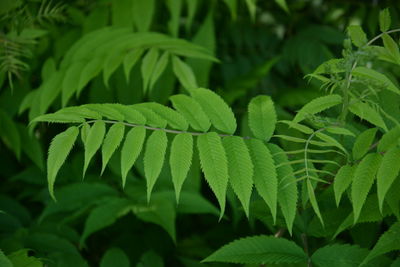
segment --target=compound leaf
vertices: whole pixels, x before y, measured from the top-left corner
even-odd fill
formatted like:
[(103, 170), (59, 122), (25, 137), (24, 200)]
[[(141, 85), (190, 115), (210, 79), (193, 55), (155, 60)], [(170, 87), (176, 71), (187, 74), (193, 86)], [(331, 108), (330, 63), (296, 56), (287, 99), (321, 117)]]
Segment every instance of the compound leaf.
[(273, 102), (269, 96), (259, 96), (254, 98), (253, 98), (249, 104), (248, 108), (249, 116), (248, 121), (249, 119), (249, 126), (254, 136), (265, 141), (269, 141), (275, 129), (275, 125), (277, 121), (277, 117)]

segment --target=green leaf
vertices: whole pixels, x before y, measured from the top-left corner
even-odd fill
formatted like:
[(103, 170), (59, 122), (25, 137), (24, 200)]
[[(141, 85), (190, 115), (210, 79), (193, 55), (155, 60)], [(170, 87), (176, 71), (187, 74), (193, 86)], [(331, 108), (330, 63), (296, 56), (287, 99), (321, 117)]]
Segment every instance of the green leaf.
[(396, 126), (389, 131), (383, 135), (378, 144), (377, 150), (379, 151), (377, 152), (385, 152), (391, 148), (392, 147), (397, 145), (398, 141), (400, 138), (400, 126)]
[[(21, 150), (21, 137), (19, 133), (18, 129), (15, 123), (9, 115), (5, 112), (1, 110), (0, 111), (0, 136), (3, 141), (7, 146), (8, 148), (14, 152), (18, 160), (20, 158)], [(22, 146), (24, 145), (23, 143)]]
[(62, 82), (62, 106), (65, 107), (72, 96), (73, 94), (77, 92), (79, 88), (78, 89), (81, 73), (85, 66), (85, 63), (81, 61), (72, 64), (67, 70), (65, 74), (64, 78)]
[(254, 23), (255, 19), (257, 5), (256, 7), (256, 0), (245, 0), (246, 4), (252, 20)]
[(364, 264), (370, 261), (380, 255), (396, 250), (400, 250), (400, 222), (396, 222), (383, 234), (381, 236), (376, 244), (371, 251), (364, 260), (362, 264)]
[(248, 108), (249, 116), (248, 121), (249, 119), (249, 126), (252, 131), (254, 136), (265, 141), (269, 141), (275, 129), (275, 125), (277, 121), (277, 117), (273, 102), (269, 96), (259, 96), (252, 99), (249, 104)]
[(328, 135), (321, 132), (316, 132), (316, 134), (315, 135), (320, 139), (324, 141), (325, 143), (338, 148), (344, 152), (346, 154), (348, 153), (346, 149), (334, 138)]
[(333, 186), (335, 195), (336, 205), (339, 206), (342, 194), (345, 192), (350, 185), (353, 179), (355, 168), (355, 166), (345, 165), (340, 168), (335, 177), (334, 180)]
[(143, 58), (142, 64), (141, 66), (141, 70), (143, 81), (143, 88), (144, 92), (146, 92), (149, 86), (150, 80), (153, 74), (159, 55), (159, 50), (155, 48), (151, 48), (146, 54)]
[(349, 35), (354, 45), (359, 48), (367, 44), (367, 38), (365, 33), (361, 27), (362, 26), (356, 25), (351, 25), (347, 27), (348, 36)]
[(178, 79), (179, 81), (185, 89), (189, 90), (198, 87), (197, 82), (192, 69), (191, 68), (191, 67), (177, 57), (176, 56), (172, 56), (173, 71)]
[(42, 114), (46, 112), (50, 106), (55, 100), (59, 94), (62, 88), (61, 85), (64, 73), (62, 72), (56, 72), (50, 76), (48, 79), (44, 81), (40, 88), (40, 92), (39, 90), (40, 96), (39, 102), (40, 106), (39, 111), (40, 109), (40, 114)]
[(221, 139), (216, 132), (210, 132), (197, 137), (197, 145), (199, 152), (200, 161), (202, 170), (207, 181), (209, 185), (216, 197), (218, 201), (221, 210), (220, 219), (224, 213), (225, 207), (227, 184), (228, 186), (228, 164), (226, 155)]
[[(113, 104), (112, 103), (112, 107), (124, 116), (124, 121), (135, 124), (141, 125), (145, 125), (146, 121), (146, 118), (138, 111), (131, 106), (129, 106), (118, 104)], [(107, 104), (110, 105), (111, 105), (111, 104)]]
[(192, 163), (193, 151), (193, 139), (192, 135), (187, 133), (186, 133), (176, 135), (171, 144), (170, 161), (169, 159), (170, 165), (171, 173), (176, 195), (176, 200), (179, 204), (180, 192), (183, 184), (188, 174), (188, 172)]
[(278, 191), (278, 181), (276, 169), (274, 160), (269, 149), (266, 147), (262, 141), (255, 139), (250, 139), (248, 143), (251, 156), (254, 167), (254, 183), (258, 193), (264, 200), (267, 204), (271, 211), (274, 223), (276, 222), (277, 205)]
[(101, 115), (101, 116), (109, 119), (118, 121), (122, 121), (125, 119), (123, 115), (115, 108), (115, 104), (86, 104), (82, 106), (85, 107), (91, 110), (96, 112)]
[[(138, 31), (143, 32), (149, 31), (153, 18), (155, 11), (156, 4), (155, 6), (156, 1), (152, 0), (136, 0), (132, 1), (132, 12), (133, 20)], [(143, 14), (147, 14), (144, 17)]]
[(10, 266), (19, 267), (42, 267), (44, 266), (40, 259), (28, 255), (29, 251), (28, 249), (21, 249), (19, 250), (14, 252), (9, 255), (8, 254), (8, 258), (11, 262)]
[(206, 114), (203, 110), (199, 103), (192, 98), (186, 95), (181, 94), (175, 95), (170, 97), (171, 103), (172, 101), (173, 106), (178, 112), (182, 114), (193, 129), (204, 132), (208, 131), (211, 125), (210, 121)]
[(134, 164), (142, 149), (143, 145), (146, 135), (146, 129), (141, 126), (134, 128), (130, 130), (126, 136), (121, 152), (121, 166), (122, 186), (125, 186), (127, 174)]
[(341, 127), (329, 127), (325, 129), (327, 130), (326, 131), (333, 134), (341, 135), (345, 135), (355, 137), (355, 134), (349, 130), (345, 128)]
[(138, 104), (136, 104), (132, 106), (131, 107), (139, 112), (144, 116), (146, 120), (146, 124), (152, 127), (154, 127), (162, 129), (166, 127), (168, 122), (152, 110), (144, 105)]
[(92, 234), (108, 226), (113, 224), (118, 218), (123, 216), (129, 212), (130, 201), (126, 199), (122, 198), (110, 198), (102, 204), (93, 209), (90, 213), (85, 222), (84, 229), (82, 235), (80, 239), (80, 244), (83, 244), (87, 238)]
[(331, 94), (333, 95), (329, 95), (316, 98), (302, 107), (298, 112), (293, 120), (293, 122), (297, 123), (305, 119), (309, 116), (323, 111), (339, 104), (342, 103), (342, 99), (340, 95), (339, 95)]
[(187, 121), (186, 120), (181, 114), (170, 108), (160, 104), (153, 102), (149, 102), (151, 103), (143, 103), (138, 105), (140, 105), (149, 108), (162, 118), (167, 121), (168, 124), (173, 128), (178, 130), (185, 131), (187, 130), (189, 126)]
[(120, 144), (124, 136), (125, 131), (125, 127), (124, 124), (120, 123), (116, 123), (110, 127), (108, 132), (105, 137), (104, 140), (102, 147), (102, 166), (101, 175), (104, 171), (106, 166), (112, 155), (118, 147)]
[(94, 58), (88, 62), (82, 70), (79, 80), (77, 93), (79, 94), (82, 90), (88, 83), (91, 80), (99, 74), (103, 67), (103, 59), (101, 58)]
[(225, 133), (230, 134), (234, 134), (237, 126), (235, 117), (231, 109), (221, 97), (212, 91), (208, 89), (203, 88), (199, 88), (190, 91), (192, 96), (200, 105), (209, 118), (214, 127), (219, 130)]
[(60, 123), (81, 123), (85, 122), (85, 120), (82, 116), (71, 113), (49, 113), (51, 114), (46, 114), (36, 117), (33, 121), (32, 119), (31, 123), (37, 122), (41, 122)]
[(385, 123), (378, 111), (377, 111), (371, 107), (366, 103), (362, 102), (356, 102), (349, 106), (349, 109), (352, 113), (376, 126), (380, 127), (386, 131), (387, 131), (387, 128)]
[(298, 193), (296, 179), (293, 172), (293, 168), (288, 164), (289, 162), (287, 156), (282, 149), (278, 146), (274, 144), (268, 144), (268, 147), (273, 157), (276, 166), (281, 165), (277, 168), (278, 182), (278, 202), (281, 209), (287, 225), (289, 233), (292, 233), (293, 224), (296, 214), (298, 197)]
[(128, 53), (125, 57), (123, 62), (124, 72), (126, 79), (129, 83), (130, 77), (130, 72), (133, 67), (139, 59), (143, 54), (144, 53), (144, 49), (142, 48), (136, 48), (138, 49), (134, 49)]
[(232, 19), (233, 20), (235, 21), (237, 17), (237, 0), (223, 0), (224, 2), (227, 6), (230, 12)]
[(165, 132), (161, 130), (155, 130), (150, 136), (147, 141), (145, 150), (144, 155), (144, 169), (147, 187), (147, 199), (149, 203), (152, 190), (161, 172), (164, 162), (167, 145), (168, 140)]
[(0, 266), (7, 267), (14, 267), (11, 261), (7, 258), (3, 252), (3, 251), (0, 250)]
[(105, 59), (103, 65), (103, 81), (107, 88), (108, 86), (109, 88), (109, 80), (111, 76), (117, 69), (123, 61), (125, 56), (125, 54), (117, 45), (117, 47), (112, 50), (113, 51), (108, 52), (108, 56)]
[(160, 77), (161, 75), (164, 71), (168, 63), (169, 59), (169, 54), (168, 52), (164, 52), (159, 59), (156, 64), (152, 75), (150, 78), (149, 89), (151, 91), (157, 81)]
[(90, 161), (96, 152), (100, 147), (102, 144), (106, 129), (105, 128), (105, 123), (102, 121), (96, 121), (91, 127), (87, 137), (84, 146), (85, 153), (84, 154), (84, 159), (83, 178), (89, 165)]
[(375, 138), (376, 132), (377, 132), (377, 128), (372, 128), (366, 130), (359, 135), (357, 137), (353, 146), (352, 152), (353, 158), (353, 160), (358, 160), (360, 159), (369, 151), (372, 144)]
[(321, 214), (318, 204), (318, 203), (315, 196), (314, 188), (312, 184), (310, 179), (308, 179), (306, 180), (307, 184), (307, 189), (308, 197), (312, 206), (312, 207), (319, 219), (322, 225), (324, 226), (324, 221)]
[(311, 258), (313, 264), (318, 267), (322, 267), (326, 266), (333, 267), (358, 267), (361, 263), (365, 257), (369, 250), (356, 246), (352, 246), (348, 244), (334, 244), (326, 246), (320, 248), (315, 251)]
[(384, 8), (386, 9), (380, 11), (379, 16), (379, 24), (381, 32), (385, 32), (389, 30), (391, 25), (391, 18), (390, 13), (388, 8)]
[[(389, 55), (392, 57), (395, 62), (400, 63), (400, 53), (398, 44), (393, 40), (393, 38), (386, 33), (383, 33), (382, 36), (382, 41), (383, 39), (384, 46)], [(397, 93), (400, 94), (399, 90)]]
[(81, 133), (81, 139), (83, 144), (85, 143), (90, 130), (90, 125), (88, 123), (84, 122), (82, 125), (80, 133)]
[(400, 170), (400, 166), (399, 162), (400, 156), (400, 148), (396, 146), (387, 151), (384, 155), (382, 159), (382, 163), (379, 168), (377, 175), (377, 191), (380, 211), (382, 212), (383, 202), (386, 194), (399, 174)]
[(205, 262), (223, 262), (241, 264), (263, 264), (261, 265), (269, 264), (292, 263), (307, 263), (307, 256), (303, 250), (292, 241), (282, 238), (278, 238), (271, 236), (254, 236), (252, 237), (248, 237), (236, 240), (224, 246), (202, 261)]
[(287, 5), (286, 0), (275, 0), (275, 1), (285, 12), (289, 13), (289, 9)]
[(361, 210), (365, 202), (367, 196), (374, 182), (376, 174), (380, 165), (382, 157), (381, 154), (371, 153), (366, 156), (362, 160), (357, 167), (355, 171), (351, 191), (351, 197), (353, 205), (354, 217), (354, 223), (356, 223), (360, 215)]
[(367, 78), (372, 81), (382, 85), (384, 89), (386, 89), (400, 95), (400, 91), (398, 87), (385, 75), (372, 69), (359, 66), (361, 67), (356, 67), (352, 72), (352, 74), (356, 77)]
[(100, 267), (111, 267), (115, 266), (124, 267), (131, 267), (130, 262), (128, 257), (124, 252), (124, 251), (118, 248), (109, 248), (105, 253), (101, 259), (100, 263)]
[(47, 171), (48, 187), (51, 197), (55, 200), (54, 189), (54, 185), (57, 173), (65, 161), (73, 146), (79, 132), (78, 127), (72, 126), (65, 131), (61, 133), (54, 137), (50, 145), (49, 150), (47, 162)]
[(175, 37), (178, 36), (180, 20), (182, 8), (182, 0), (167, 0), (166, 2), (170, 15), (170, 19), (168, 22), (168, 28), (171, 35)]
[(239, 199), (248, 218), (249, 216), (249, 208), (250, 200), (252, 192), (253, 184), (253, 177), (254, 169), (250, 155), (249, 151), (242, 137), (234, 136), (224, 137), (222, 141), (228, 161), (228, 168), (229, 182), (233, 190)]

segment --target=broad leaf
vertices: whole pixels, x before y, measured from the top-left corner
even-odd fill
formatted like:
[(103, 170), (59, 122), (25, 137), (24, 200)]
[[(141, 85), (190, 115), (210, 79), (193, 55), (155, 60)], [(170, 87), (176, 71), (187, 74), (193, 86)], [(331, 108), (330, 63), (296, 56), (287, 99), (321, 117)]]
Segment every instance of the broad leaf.
[(180, 192), (183, 184), (187, 176), (192, 162), (193, 152), (193, 138), (191, 134), (186, 133), (176, 135), (172, 142), (171, 146), (170, 157), (170, 161), (169, 159), (170, 165), (171, 173), (176, 195), (176, 200), (179, 204)]
[(269, 264), (292, 263), (306, 263), (307, 259), (307, 256), (303, 250), (292, 241), (287, 240), (283, 238), (278, 238), (271, 236), (256, 236), (252, 237), (247, 237), (232, 242), (224, 246), (202, 261), (205, 262), (222, 262), (242, 264), (257, 264), (262, 265)]
[(260, 96), (253, 98), (249, 104), (248, 110), (249, 114), (249, 125), (255, 137), (256, 137), (265, 141), (269, 141), (275, 129), (275, 125), (277, 121), (277, 117), (273, 102), (269, 96)]
[(232, 134), (236, 131), (236, 120), (233, 113), (231, 109), (221, 97), (212, 91), (207, 89), (201, 88), (190, 90), (190, 92), (193, 98), (200, 104), (202, 108), (209, 118), (214, 127), (221, 131), (225, 133)]
[(118, 147), (120, 144), (124, 136), (125, 131), (125, 127), (124, 124), (120, 123), (116, 123), (109, 128), (109, 130), (104, 139), (104, 142), (102, 146), (102, 167), (101, 174), (103, 173), (108, 162), (112, 155)]
[(367, 38), (365, 33), (361, 27), (362, 26), (356, 25), (351, 25), (347, 27), (347, 31), (354, 45), (359, 48), (367, 44)]
[(351, 191), (351, 195), (353, 207), (354, 215), (354, 223), (356, 223), (360, 215), (361, 210), (365, 202), (367, 196), (374, 182), (376, 174), (380, 165), (382, 157), (380, 154), (371, 153), (364, 157), (357, 167), (355, 171)]
[(332, 267), (358, 267), (361, 263), (367, 254), (368, 250), (357, 246), (353, 246), (346, 244), (335, 244), (331, 245), (325, 246), (315, 251), (311, 258), (313, 264), (318, 267), (323, 267), (327, 266)]
[(161, 172), (164, 163), (168, 140), (165, 132), (161, 130), (155, 130), (149, 137), (147, 141), (145, 150), (144, 155), (144, 171), (146, 180), (147, 188), (147, 200), (150, 201), (151, 192)]
[(78, 135), (79, 131), (77, 127), (73, 126), (61, 133), (54, 137), (50, 145), (49, 150), (47, 162), (47, 172), (48, 186), (51, 197), (55, 200), (54, 189), (54, 185), (57, 173), (65, 161), (73, 146)]
[(228, 166), (229, 182), (233, 190), (239, 199), (243, 207), (248, 218), (249, 216), (249, 208), (250, 198), (252, 193), (253, 183), (253, 171), (254, 167), (250, 156), (249, 151), (242, 137), (234, 136), (230, 136), (223, 138), (223, 143), (226, 153), (228, 161)]
[(228, 164), (226, 155), (221, 139), (216, 132), (209, 132), (211, 133), (204, 134), (197, 137), (197, 145), (199, 152), (200, 161), (202, 170), (204, 174), (205, 178), (216, 197), (218, 201), (221, 210), (220, 217), (221, 218), (223, 214), (225, 209), (226, 193), (228, 182)]
[(127, 174), (134, 164), (142, 149), (143, 145), (146, 135), (146, 128), (139, 126), (141, 127), (136, 127), (130, 130), (126, 136), (124, 143), (121, 150), (121, 166), (122, 186), (125, 186)]

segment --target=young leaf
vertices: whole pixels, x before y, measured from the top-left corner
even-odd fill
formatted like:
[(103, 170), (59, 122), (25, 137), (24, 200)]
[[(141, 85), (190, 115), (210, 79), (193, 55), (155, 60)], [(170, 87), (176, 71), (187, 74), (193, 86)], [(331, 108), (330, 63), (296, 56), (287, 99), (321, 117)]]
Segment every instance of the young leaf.
[(211, 90), (202, 88), (198, 88), (190, 91), (192, 96), (200, 105), (209, 118), (214, 127), (223, 132), (229, 134), (233, 134), (236, 130), (236, 120), (234, 115), (231, 109), (222, 98)]
[(161, 172), (164, 162), (167, 145), (168, 140), (165, 132), (161, 130), (155, 130), (150, 136), (147, 141), (145, 150), (144, 155), (144, 169), (147, 187), (147, 200), (149, 203), (152, 190)]
[(121, 166), (122, 186), (124, 187), (126, 182), (126, 178), (129, 170), (131, 169), (140, 153), (141, 152), (146, 135), (146, 129), (141, 126), (134, 128), (130, 130), (126, 136), (121, 152)]
[(363, 46), (367, 43), (367, 38), (365, 33), (361, 27), (362, 26), (356, 25), (351, 25), (347, 27), (347, 31), (354, 45), (359, 48)]
[(364, 157), (357, 167), (355, 171), (351, 191), (351, 196), (353, 204), (354, 219), (354, 223), (356, 223), (360, 215), (361, 210), (364, 204), (369, 191), (373, 184), (375, 179), (375, 176), (378, 170), (382, 157), (380, 154), (372, 153)]
[(225, 201), (226, 193), (228, 182), (228, 164), (226, 155), (221, 139), (216, 132), (209, 132), (211, 133), (204, 134), (197, 137), (197, 144), (199, 152), (201, 167), (203, 171), (205, 178), (210, 186), (218, 201), (221, 210), (220, 219), (224, 213), (225, 207)]
[(356, 139), (352, 150), (353, 160), (358, 160), (360, 159), (367, 153), (371, 146), (375, 138), (376, 132), (377, 132), (377, 128), (372, 128), (366, 130), (359, 135)]
[(168, 52), (164, 52), (159, 59), (154, 68), (154, 70), (152, 76), (150, 77), (149, 90), (151, 91), (157, 81), (160, 77), (164, 71), (168, 63), (169, 58), (169, 54)]
[(183, 115), (193, 129), (204, 132), (208, 131), (211, 125), (210, 121), (206, 114), (203, 110), (199, 103), (192, 98), (186, 95), (181, 94), (175, 95), (170, 97), (171, 103), (172, 101), (173, 106), (177, 111)]
[(252, 192), (253, 184), (253, 166), (249, 151), (244, 141), (241, 137), (235, 136), (231, 136), (223, 138), (223, 143), (226, 153), (228, 161), (228, 167), (229, 181), (232, 188), (235, 193), (239, 199), (248, 218), (249, 215), (249, 205)]
[(302, 249), (292, 241), (282, 238), (278, 238), (271, 236), (254, 236), (252, 237), (248, 237), (236, 240), (224, 246), (216, 251), (205, 259), (202, 262), (221, 262), (241, 264), (256, 264), (260, 265), (269, 264), (300, 263), (306, 263), (308, 257)]
[(310, 179), (308, 179), (306, 180), (307, 184), (307, 189), (308, 197), (310, 201), (312, 207), (319, 219), (322, 225), (324, 226), (324, 221), (321, 214), (315, 195), (314, 188), (312, 184)]
[(313, 265), (320, 267), (326, 266), (333, 267), (354, 267), (359, 266), (367, 254), (368, 250), (357, 246), (353, 246), (346, 244), (335, 244), (331, 245), (325, 246), (316, 250), (313, 254), (311, 258)]
[(345, 165), (340, 168), (335, 177), (334, 180), (333, 186), (335, 195), (336, 205), (339, 206), (340, 200), (342, 195), (350, 185), (353, 179), (355, 168), (355, 166)]
[(141, 69), (142, 76), (143, 80), (143, 88), (144, 92), (146, 92), (148, 88), (150, 80), (153, 74), (157, 61), (159, 55), (159, 51), (155, 48), (151, 48), (144, 57), (142, 62)]
[(269, 141), (275, 129), (275, 125), (277, 121), (277, 117), (273, 102), (269, 96), (259, 96), (252, 99), (249, 104), (248, 108), (249, 116), (248, 121), (249, 119), (249, 126), (252, 131), (254, 136), (265, 141)]
[(367, 78), (375, 82), (383, 85), (385, 90), (386, 89), (400, 95), (400, 91), (398, 87), (385, 75), (379, 72), (369, 68), (363, 67), (359, 66), (361, 67), (356, 67), (352, 72), (352, 74), (356, 77)]
[(112, 155), (118, 147), (120, 144), (123, 138), (125, 132), (125, 128), (124, 124), (120, 123), (115, 123), (117, 124), (112, 125), (109, 130), (104, 139), (104, 142), (102, 146), (102, 167), (101, 174), (103, 173), (108, 162)]
[(193, 89), (198, 87), (197, 82), (192, 69), (191, 68), (191, 67), (177, 57), (172, 55), (173, 71), (180, 82), (184, 88), (188, 90)]
[(400, 170), (400, 166), (399, 162), (400, 156), (400, 148), (396, 146), (387, 151), (384, 155), (382, 159), (382, 163), (379, 168), (377, 175), (377, 192), (379, 204), (379, 207), (382, 213), (383, 202), (386, 194), (396, 178), (399, 174)]
[(316, 98), (302, 107), (298, 112), (293, 120), (293, 122), (297, 123), (307, 118), (307, 116), (313, 115), (322, 111), (328, 109), (341, 103), (342, 103), (342, 99), (340, 95), (339, 95), (331, 94), (333, 95), (329, 95)]
[(287, 225), (289, 233), (292, 233), (293, 224), (296, 214), (298, 197), (298, 193), (296, 179), (293, 172), (291, 165), (287, 164), (289, 161), (286, 155), (282, 149), (278, 146), (274, 144), (268, 144), (268, 148), (273, 156), (276, 166), (281, 165), (281, 166), (277, 168), (278, 182), (278, 202), (281, 209)]
[(396, 222), (381, 236), (376, 244), (371, 251), (364, 260), (361, 265), (366, 263), (370, 261), (374, 258), (378, 256), (389, 252), (395, 250), (400, 250), (400, 222)]
[(400, 141), (400, 126), (396, 126), (389, 131), (383, 135), (378, 144), (377, 150), (379, 151), (377, 152), (385, 152), (391, 148), (392, 147), (397, 145), (398, 141), (399, 139)]
[(79, 132), (78, 127), (72, 126), (65, 131), (61, 133), (54, 137), (51, 143), (49, 148), (49, 152), (47, 162), (47, 172), (48, 186), (51, 197), (55, 200), (54, 189), (54, 185), (57, 174), (61, 166), (62, 166), (71, 150)]
[(129, 52), (125, 57), (123, 62), (124, 72), (126, 79), (129, 83), (130, 77), (130, 72), (133, 67), (139, 59), (143, 54), (144, 53), (144, 49), (142, 48), (138, 48)]
[(357, 102), (350, 105), (349, 110), (354, 114), (362, 119), (364, 119), (374, 125), (380, 127), (386, 131), (388, 130), (384, 121), (378, 111), (377, 111), (371, 107), (366, 103), (362, 102)]
[(379, 24), (381, 32), (385, 32), (389, 30), (391, 25), (391, 18), (390, 13), (388, 8), (383, 9), (385, 10), (380, 11), (379, 16)]
[[(382, 38), (384, 45), (384, 46), (389, 55), (392, 57), (395, 62), (400, 63), (400, 53), (398, 44), (393, 40), (393, 38), (386, 33), (384, 33), (382, 34)], [(399, 94), (400, 94), (400, 92), (396, 92)]]
[(274, 160), (269, 150), (262, 141), (255, 139), (250, 139), (248, 143), (251, 156), (254, 167), (254, 183), (258, 193), (264, 200), (267, 204), (271, 211), (272, 216), (275, 223), (276, 221), (277, 206), (278, 190), (278, 181), (275, 164)]
[(96, 121), (90, 129), (84, 145), (85, 154), (84, 152), (84, 161), (83, 178), (89, 165), (90, 161), (98, 149), (99, 149), (103, 142), (103, 140), (105, 133), (105, 123), (102, 121)]
[(192, 162), (193, 152), (193, 139), (192, 135), (187, 133), (186, 133), (176, 135), (171, 145), (170, 160), (170, 166), (173, 184), (174, 184), (176, 199), (177, 203), (179, 203), (180, 193), (183, 184), (186, 178)]

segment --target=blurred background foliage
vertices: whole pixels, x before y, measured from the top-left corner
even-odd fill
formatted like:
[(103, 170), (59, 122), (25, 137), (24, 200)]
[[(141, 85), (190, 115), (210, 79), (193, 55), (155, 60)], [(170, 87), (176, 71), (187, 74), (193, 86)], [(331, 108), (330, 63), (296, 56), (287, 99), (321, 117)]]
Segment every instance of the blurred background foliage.
[[(161, 181), (157, 184), (150, 207), (146, 205), (142, 166), (138, 166), (128, 177), (128, 184), (123, 191), (119, 181), (120, 173), (118, 156), (113, 157), (110, 162), (111, 168), (99, 177), (100, 159), (91, 165), (83, 182), (81, 177), (83, 149), (76, 149), (61, 171), (57, 184), (57, 202), (52, 201), (48, 195), (44, 162), (49, 141), (63, 126), (40, 125), (32, 134), (27, 126), (34, 115), (35, 94), (45, 81), (53, 76), (70, 47), (86, 34), (108, 26), (125, 27), (138, 32), (152, 31), (184, 39), (209, 49), (220, 62), (214, 62), (197, 59), (187, 59), (186, 63), (191, 67), (200, 86), (216, 90), (232, 107), (238, 116), (244, 115), (250, 98), (259, 94), (271, 95), (276, 104), (280, 119), (291, 118), (295, 111), (315, 97), (323, 94), (319, 83), (303, 78), (324, 61), (341, 55), (346, 27), (351, 24), (361, 24), (371, 38), (378, 33), (378, 11), (385, 7), (390, 7), (394, 29), (399, 27), (400, 1), (288, 0), (265, 1), (247, 0), (74, 0), (70, 1), (42, 0), (1, 0), (0, 5), (0, 171), (0, 266), (6, 254), (15, 267), (27, 261), (33, 266), (139, 266), (200, 266), (199, 261), (226, 242), (251, 234), (274, 234), (278, 229), (265, 214), (266, 205), (253, 201), (249, 221), (244, 215), (232, 193), (228, 197), (230, 205), (225, 217), (218, 223), (218, 210), (207, 186), (200, 179), (199, 165), (192, 167), (189, 178), (184, 187), (180, 204), (176, 205), (168, 168), (164, 169)], [(100, 75), (94, 78), (78, 98), (73, 98), (70, 104), (115, 102), (129, 104), (151, 101), (166, 104), (169, 96), (182, 90), (169, 64), (150, 92), (144, 95), (140, 66), (134, 66), (126, 81), (123, 68), (119, 67), (111, 77), (108, 88)], [(379, 224), (369, 223), (348, 230), (338, 238), (369, 249), (381, 230)], [(320, 239), (326, 239), (328, 235), (314, 230), (309, 246), (318, 246)], [(48, 109), (53, 112), (61, 107), (59, 96)], [(332, 220), (343, 220), (347, 213), (333, 212)], [(288, 128), (281, 125), (276, 130), (281, 134), (288, 133)], [(294, 149), (295, 144), (282, 142), (284, 149)], [(240, 130), (244, 136), (249, 131), (244, 125)], [(400, 74), (397, 67), (392, 74)]]

